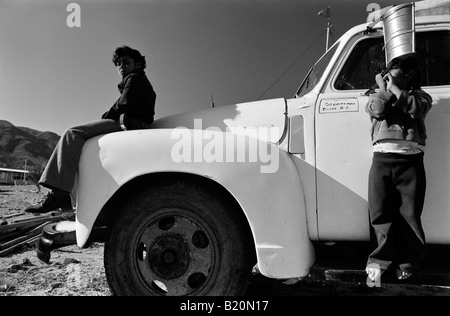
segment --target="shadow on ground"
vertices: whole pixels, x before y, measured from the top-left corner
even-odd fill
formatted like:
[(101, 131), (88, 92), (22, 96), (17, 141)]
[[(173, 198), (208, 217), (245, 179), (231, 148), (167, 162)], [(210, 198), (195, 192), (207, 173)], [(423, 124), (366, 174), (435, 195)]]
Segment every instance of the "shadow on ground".
[(369, 255), (372, 246), (368, 243), (343, 243), (328, 244), (320, 243), (315, 244), (316, 254), (316, 262), (310, 272), (309, 276), (293, 284), (287, 285), (285, 280), (270, 279), (258, 274), (253, 275), (246, 296), (450, 296), (450, 246), (428, 245), (428, 254), (423, 264), (421, 272), (408, 280), (400, 281), (395, 278), (394, 272), (388, 271), (383, 275), (381, 287), (370, 288), (366, 286), (366, 275), (364, 271), (368, 253)]

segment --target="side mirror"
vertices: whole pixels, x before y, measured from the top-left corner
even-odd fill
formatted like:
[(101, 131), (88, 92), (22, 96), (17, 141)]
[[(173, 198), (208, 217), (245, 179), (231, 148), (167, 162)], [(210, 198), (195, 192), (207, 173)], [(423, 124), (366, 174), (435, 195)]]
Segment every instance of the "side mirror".
[(304, 119), (302, 115), (292, 116), (289, 120), (289, 134), (288, 149), (289, 153), (294, 154), (305, 154), (304, 127)]

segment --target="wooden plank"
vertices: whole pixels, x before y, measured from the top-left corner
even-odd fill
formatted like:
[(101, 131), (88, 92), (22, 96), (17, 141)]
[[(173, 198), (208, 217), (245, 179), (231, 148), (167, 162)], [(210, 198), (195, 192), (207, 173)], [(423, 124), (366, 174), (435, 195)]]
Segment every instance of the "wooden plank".
[(0, 234), (13, 231), (17, 229), (23, 229), (31, 227), (36, 226), (44, 222), (49, 221), (53, 222), (61, 220), (66, 219), (67, 215), (74, 213), (72, 212), (58, 212), (60, 213), (53, 214), (46, 216), (39, 216), (35, 218), (26, 219), (20, 220), (18, 220), (6, 225), (0, 226)]
[(15, 239), (8, 241), (4, 243), (0, 244), (0, 250), (3, 250), (8, 248), (12, 246), (37, 235), (41, 234), (42, 230), (43, 227), (48, 224), (52, 222), (48, 221), (39, 225), (28, 232), (24, 235)]
[(5, 219), (14, 217), (26, 214), (25, 212), (20, 212), (16, 213), (7, 215), (1, 217), (1, 219)]
[(31, 229), (26, 229), (28, 230), (15, 230), (11, 232), (7, 233), (0, 234), (0, 244), (5, 241), (10, 240), (22, 235)]
[(34, 236), (13, 246), (7, 249), (0, 251), (0, 257), (3, 257), (16, 251), (20, 249), (25, 246), (30, 245), (28, 246), (35, 245), (38, 241), (40, 236)]

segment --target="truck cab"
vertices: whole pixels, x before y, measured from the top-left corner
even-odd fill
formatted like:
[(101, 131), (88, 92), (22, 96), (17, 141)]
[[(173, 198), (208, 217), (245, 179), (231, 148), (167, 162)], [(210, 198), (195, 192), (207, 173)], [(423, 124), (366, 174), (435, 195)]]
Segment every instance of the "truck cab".
[[(381, 22), (368, 32), (365, 25), (356, 26), (343, 35), (313, 67), (293, 99), (288, 101), (289, 113), (295, 122), (302, 122), (304, 131), (300, 141), (305, 143), (304, 153), (293, 154), (294, 160), (300, 169), (307, 169), (310, 165), (314, 168), (312, 179), (316, 182), (315, 191), (305, 197), (317, 197), (306, 202), (310, 204), (308, 218), (315, 218), (308, 226), (311, 238), (318, 240), (369, 240), (369, 222), (367, 208), (367, 179), (372, 157), (372, 146), (369, 135), (370, 122), (364, 108), (368, 100), (367, 90), (373, 85), (375, 76), (385, 67), (383, 31)], [(422, 88), (433, 97), (432, 109), (426, 119), (428, 139), (425, 156), (425, 164), (428, 179), (427, 194), (423, 217), (423, 223), (429, 243), (450, 243), (450, 214), (448, 213), (450, 181), (449, 168), (441, 157), (448, 154), (448, 146), (443, 144), (443, 137), (449, 130), (447, 121), (450, 103), (450, 71), (446, 65), (450, 62), (447, 51), (450, 44), (449, 16), (416, 16), (416, 50), (422, 73)]]

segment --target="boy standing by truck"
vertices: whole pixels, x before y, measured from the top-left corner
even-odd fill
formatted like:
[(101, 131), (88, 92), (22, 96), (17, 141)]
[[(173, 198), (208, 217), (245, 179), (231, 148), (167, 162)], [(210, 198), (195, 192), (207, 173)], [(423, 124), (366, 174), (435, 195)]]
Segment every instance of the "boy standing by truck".
[(396, 272), (398, 279), (407, 279), (416, 271), (425, 254), (425, 236), (420, 219), (423, 207), (426, 188), (426, 178), (423, 160), (427, 135), (424, 120), (432, 105), (432, 97), (420, 88), (420, 71), (414, 56), (402, 59), (394, 60), (390, 69), (383, 78), (379, 73), (375, 79), (380, 91), (371, 95), (366, 106), (366, 111), (370, 116), (372, 124), (371, 134), (374, 154), (369, 175), (369, 185), (368, 200), (370, 220), (377, 242), (377, 247), (368, 257), (366, 271), (368, 275), (367, 282), (368, 286), (375, 286), (384, 271), (396, 264)]

